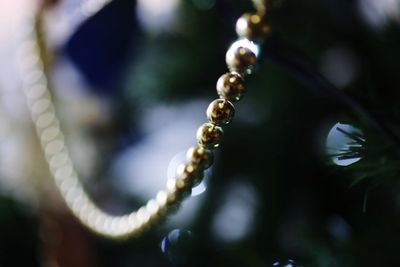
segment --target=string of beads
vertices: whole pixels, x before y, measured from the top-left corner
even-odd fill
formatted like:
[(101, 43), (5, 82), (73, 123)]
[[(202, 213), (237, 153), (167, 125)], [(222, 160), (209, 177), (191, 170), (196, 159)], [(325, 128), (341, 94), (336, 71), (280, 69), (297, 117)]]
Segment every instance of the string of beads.
[(269, 27), (265, 21), (265, 5), (263, 1), (253, 0), (256, 9), (256, 13), (247, 13), (240, 17), (236, 24), (236, 31), (239, 37), (238, 41), (232, 44), (226, 54), (226, 61), (229, 71), (218, 79), (216, 87), (219, 98), (211, 102), (206, 111), (208, 122), (200, 126), (197, 132), (197, 143), (187, 151), (186, 162), (177, 168), (176, 178), (167, 180), (165, 189), (158, 192), (155, 198), (151, 199), (138, 210), (126, 215), (116, 216), (106, 213), (96, 206), (84, 190), (79, 179), (69, 152), (52, 99), (51, 93), (46, 76), (43, 57), (46, 53), (40, 44), (44, 39), (41, 35), (41, 30), (35, 27), (40, 17), (34, 14), (26, 21), (30, 27), (22, 35), (22, 44), (19, 50), (19, 66), (24, 90), (33, 122), (52, 176), (67, 206), (72, 212), (83, 224), (96, 233), (111, 238), (125, 238), (137, 235), (148, 229), (161, 219), (181, 201), (190, 194), (192, 188), (202, 181), (204, 171), (213, 164), (213, 150), (219, 147), (224, 133), (223, 128), (231, 122), (235, 113), (233, 102), (239, 101), (243, 96), (246, 90), (244, 78), (253, 73), (257, 61), (258, 51), (257, 43), (261, 42), (269, 31)]

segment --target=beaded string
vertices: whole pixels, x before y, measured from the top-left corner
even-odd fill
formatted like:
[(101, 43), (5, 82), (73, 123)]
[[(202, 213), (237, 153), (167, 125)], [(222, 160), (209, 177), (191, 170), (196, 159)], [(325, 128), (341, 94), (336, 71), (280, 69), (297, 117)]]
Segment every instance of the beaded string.
[[(226, 61), (229, 71), (218, 79), (216, 87), (219, 98), (211, 102), (206, 111), (208, 122), (200, 126), (197, 131), (197, 143), (188, 150), (186, 156), (186, 162), (178, 167), (175, 179), (167, 179), (166, 188), (158, 192), (156, 196), (136, 211), (121, 216), (117, 216), (106, 213), (96, 206), (84, 190), (76, 171), (67, 146), (53, 102), (46, 75), (43, 58), (46, 53), (40, 28), (34, 26), (39, 24), (41, 12), (31, 14), (27, 21), (28, 28), (22, 35), (22, 43), (18, 53), (19, 67), (22, 79), (23, 88), (34, 125), (51, 174), (66, 204), (79, 221), (95, 233), (111, 238), (125, 238), (138, 235), (152, 226), (162, 218), (178, 203), (190, 194), (192, 188), (201, 182), (205, 169), (209, 168), (213, 161), (213, 149), (219, 147), (223, 134), (223, 127), (227, 125), (232, 121), (235, 111), (232, 102), (237, 102), (243, 97), (245, 90), (244, 78), (253, 72), (257, 60), (258, 50), (256, 43), (261, 42), (269, 30), (265, 20), (265, 2), (258, 0), (253, 0), (256, 13), (246, 13), (239, 18), (236, 24), (236, 31), (240, 39), (231, 45), (226, 54)], [(96, 6), (99, 10), (102, 6)]]

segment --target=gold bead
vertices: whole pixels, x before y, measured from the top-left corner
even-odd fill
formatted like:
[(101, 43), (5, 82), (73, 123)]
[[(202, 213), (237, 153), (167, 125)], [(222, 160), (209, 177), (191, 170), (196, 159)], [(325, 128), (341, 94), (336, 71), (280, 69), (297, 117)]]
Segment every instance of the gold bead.
[(198, 144), (204, 147), (209, 148), (217, 148), (220, 144), (223, 135), (223, 131), (221, 127), (215, 125), (210, 123), (206, 123), (202, 125), (201, 125), (197, 131), (197, 138)]
[(240, 45), (232, 45), (228, 50), (226, 54), (226, 62), (228, 67), (230, 71), (235, 71), (241, 74), (242, 75), (251, 74), (253, 71), (256, 64), (257, 57), (255, 53), (248, 47), (247, 47)]
[(182, 183), (186, 186), (192, 187), (196, 183), (203, 178), (203, 171), (198, 168), (197, 167), (197, 166), (191, 163), (186, 163), (178, 166), (177, 171), (177, 175), (176, 180), (177, 178), (178, 183)]
[(177, 171), (177, 175), (176, 180), (177, 178), (178, 183), (182, 183), (189, 187), (193, 187), (199, 184), (202, 180), (204, 176), (204, 171), (199, 168), (195, 165), (191, 163), (186, 163), (178, 166)]
[(210, 103), (210, 104), (207, 109), (207, 117), (210, 122), (216, 125), (224, 125), (228, 124), (232, 121), (235, 111), (234, 107), (232, 103), (225, 99), (217, 99)]
[(244, 84), (244, 80), (240, 75), (239, 73), (235, 72), (231, 72), (224, 74), (219, 78), (217, 82), (217, 87), (216, 85), (218, 95), (222, 98), (227, 99), (230, 101), (239, 101), (242, 97), (246, 90)]
[(186, 159), (187, 157), (188, 162), (190, 162), (194, 165), (198, 166), (199, 169), (206, 169), (210, 167), (212, 165), (213, 161), (213, 152), (210, 150), (200, 146), (201, 145), (195, 145), (189, 149), (186, 154)]
[(169, 206), (178, 203), (185, 198), (191, 194), (192, 184), (189, 179), (181, 179), (175, 178), (177, 179), (168, 179), (167, 184), (168, 199), (167, 203)]
[(264, 18), (264, 17), (259, 14), (251, 13), (246, 13), (240, 17), (237, 21), (236, 26), (236, 31), (239, 36), (253, 41), (261, 41), (270, 30), (270, 28), (266, 22)]

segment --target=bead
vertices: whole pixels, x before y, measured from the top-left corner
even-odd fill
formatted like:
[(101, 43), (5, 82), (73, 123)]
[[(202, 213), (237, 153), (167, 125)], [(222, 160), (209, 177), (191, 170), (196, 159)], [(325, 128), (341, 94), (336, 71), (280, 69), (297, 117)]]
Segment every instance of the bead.
[(235, 72), (230, 72), (225, 74), (224, 74), (218, 79), (217, 84), (216, 86), (218, 95), (222, 98), (226, 99), (230, 101), (239, 101), (242, 97), (246, 90), (244, 84), (244, 80), (240, 75), (239, 73)]
[(270, 28), (266, 22), (265, 21), (264, 17), (258, 14), (252, 13), (246, 13), (240, 17), (237, 21), (236, 26), (236, 31), (239, 36), (253, 41), (261, 41), (270, 30)]
[(198, 184), (203, 178), (203, 174), (204, 176), (203, 170), (200, 169), (195, 165), (191, 163), (186, 163), (178, 166), (177, 171), (177, 178), (176, 176), (178, 186), (180, 182), (181, 183), (186, 187), (192, 187)]
[(217, 99), (210, 103), (210, 104), (207, 109), (207, 117), (210, 122), (216, 125), (224, 125), (228, 124), (232, 121), (235, 111), (233, 104), (227, 100), (223, 99)]
[(167, 192), (162, 190), (163, 191), (159, 191), (156, 196), (156, 200), (159, 206), (162, 207), (166, 206), (168, 199), (168, 194)]
[(168, 198), (167, 202), (168, 206), (175, 205), (179, 205), (179, 202), (191, 194), (191, 188), (192, 188), (191, 184), (189, 180), (179, 179), (168, 179), (167, 182), (167, 188)]
[(199, 144), (200, 145), (207, 148), (217, 148), (220, 144), (223, 135), (223, 131), (221, 127), (214, 125), (210, 123), (206, 123), (202, 125), (201, 125), (197, 131), (197, 140)]
[(156, 200), (152, 199), (151, 199), (147, 202), (146, 207), (146, 208), (151, 217), (157, 214), (159, 211), (161, 207), (157, 202)]
[(186, 159), (194, 165), (196, 165), (200, 169), (206, 169), (210, 167), (212, 165), (213, 161), (213, 152), (210, 150), (200, 146), (201, 145), (195, 145), (189, 149), (186, 154)]
[(246, 46), (244, 43), (240, 43), (236, 42), (229, 48), (226, 54), (226, 62), (228, 67), (230, 71), (236, 71), (242, 75), (251, 74), (253, 71), (256, 63), (257, 57), (255, 52), (251, 48)]

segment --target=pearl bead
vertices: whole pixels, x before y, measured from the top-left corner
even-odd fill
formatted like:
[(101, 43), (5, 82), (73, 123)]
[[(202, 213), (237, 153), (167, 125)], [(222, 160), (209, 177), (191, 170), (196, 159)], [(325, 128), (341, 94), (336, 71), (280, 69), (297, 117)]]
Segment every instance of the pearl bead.
[(226, 54), (226, 61), (227, 65), (230, 70), (231, 71), (235, 71), (241, 74), (242, 75), (250, 74), (252, 73), (256, 63), (257, 58), (255, 53), (248, 47), (242, 46), (232, 45), (228, 50)]
[(224, 125), (228, 124), (232, 121), (235, 111), (233, 104), (227, 100), (223, 99), (217, 99), (210, 103), (210, 104), (207, 109), (207, 117), (210, 122), (216, 125)]
[(175, 178), (177, 179), (169, 179), (168, 178), (166, 188), (167, 186), (168, 199), (167, 203), (170, 207), (170, 205), (174, 205), (176, 204), (191, 194), (192, 183), (191, 183), (189, 179), (181, 179)]
[(244, 80), (240, 75), (240, 74), (235, 72), (232, 72), (224, 74), (218, 79), (216, 87), (218, 95), (222, 98), (226, 99), (230, 101), (239, 101), (242, 97), (246, 90), (244, 84)]
[(202, 125), (201, 125), (197, 131), (197, 138), (198, 144), (204, 147), (209, 148), (217, 148), (220, 144), (223, 135), (223, 131), (221, 127), (214, 125), (210, 123), (206, 123)]
[(213, 161), (213, 152), (210, 150), (205, 148), (198, 145), (195, 145), (189, 149), (186, 154), (186, 159), (194, 165), (198, 166), (199, 169), (206, 169), (210, 167), (212, 165)]
[(239, 36), (253, 41), (261, 41), (264, 37), (270, 30), (270, 28), (265, 21), (265, 20), (261, 15), (252, 13), (246, 13), (240, 17), (237, 21), (236, 26), (236, 31)]
[(186, 163), (178, 166), (177, 171), (177, 178), (176, 176), (177, 181), (177, 185), (182, 184), (182, 187), (192, 187), (200, 183), (203, 178), (204, 174), (202, 170), (201, 170), (195, 165), (191, 163)]

